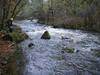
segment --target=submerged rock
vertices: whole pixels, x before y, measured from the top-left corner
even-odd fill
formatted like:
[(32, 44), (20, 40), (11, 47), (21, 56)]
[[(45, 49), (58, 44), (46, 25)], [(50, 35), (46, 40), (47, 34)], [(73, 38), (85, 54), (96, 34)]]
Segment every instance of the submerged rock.
[(90, 50), (94, 52), (93, 53), (96, 57), (100, 57), (100, 49), (92, 49)]
[(91, 51), (100, 51), (100, 48), (93, 48), (95, 49), (91, 49)]
[(62, 40), (69, 39), (68, 37), (61, 36), (61, 38)]
[(35, 44), (31, 43), (27, 46), (30, 48), (34, 46), (34, 45)]
[(66, 52), (62, 51), (60, 52), (63, 54)]
[(68, 53), (74, 53), (75, 49), (73, 48), (66, 48), (68, 47), (62, 49)]
[(74, 51), (77, 53), (81, 51), (79, 50)]
[(42, 39), (50, 39), (51, 38), (49, 32), (47, 31), (45, 31), (41, 38)]

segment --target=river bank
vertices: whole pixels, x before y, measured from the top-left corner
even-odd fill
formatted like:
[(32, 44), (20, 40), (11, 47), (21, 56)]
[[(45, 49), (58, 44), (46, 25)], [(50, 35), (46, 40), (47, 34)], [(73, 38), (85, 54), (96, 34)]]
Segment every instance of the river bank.
[(15, 25), (14, 26), (13, 31), (10, 33), (0, 32), (0, 75), (22, 75), (20, 74), (21, 72), (21, 66), (24, 65), (23, 60), (23, 54), (21, 48), (18, 44), (22, 41), (26, 39), (28, 36), (24, 33), (22, 32), (20, 28)]
[(96, 23), (94, 24), (88, 23), (90, 22), (85, 22), (84, 18), (78, 17), (70, 17), (65, 19), (61, 18), (52, 18), (48, 20), (49, 19), (46, 19), (42, 18), (44, 19), (39, 19), (39, 23), (44, 24), (46, 24), (48, 26), (53, 26), (54, 28), (58, 28), (71, 29), (78, 30), (76, 29), (80, 30), (89, 31), (95, 32), (99, 32), (100, 34), (100, 27), (99, 22), (97, 25)]

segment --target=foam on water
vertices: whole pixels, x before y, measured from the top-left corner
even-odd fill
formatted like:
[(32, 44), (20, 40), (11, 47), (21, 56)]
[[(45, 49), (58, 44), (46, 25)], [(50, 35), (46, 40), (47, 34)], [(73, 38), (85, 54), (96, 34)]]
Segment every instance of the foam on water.
[[(26, 64), (23, 74), (26, 75), (81, 75), (79, 74), (86, 75), (93, 75), (88, 71), (91, 71), (90, 65), (92, 68), (94, 68), (93, 70), (94, 72), (96, 66), (91, 62), (92, 61), (87, 61), (87, 58), (91, 60), (93, 60), (92, 59), (97, 61), (97, 58), (93, 56), (92, 57), (91, 50), (93, 48), (99, 48), (100, 46), (100, 40), (99, 35), (93, 35), (92, 33), (84, 32), (80, 30), (60, 29), (62, 28), (53, 28), (49, 26), (42, 25), (37, 23), (34, 23), (28, 20), (25, 20), (21, 21), (16, 21), (15, 24), (17, 23), (17, 25), (21, 27), (24, 33), (25, 32), (29, 37), (30, 38), (21, 43), (22, 49), (23, 47), (23, 52), (25, 55), (25, 57), (28, 62)], [(80, 53), (74, 53), (70, 54), (70, 53), (61, 54), (62, 48), (65, 47), (65, 46), (70, 48), (74, 48), (76, 50), (80, 50)], [(46, 30), (50, 33), (51, 37), (51, 39), (50, 40), (46, 40), (40, 39), (42, 35)], [(84, 71), (79, 71), (81, 70), (76, 69), (71, 62), (73, 62), (77, 65), (81, 65), (88, 70)], [(30, 43), (34, 43), (35, 45), (34, 47), (30, 48), (28, 48), (28, 44)], [(60, 38), (63, 36), (63, 37), (67, 37), (69, 39), (64, 39)], [(95, 66), (95, 67), (92, 67), (92, 66)], [(76, 71), (78, 70), (78, 72)]]

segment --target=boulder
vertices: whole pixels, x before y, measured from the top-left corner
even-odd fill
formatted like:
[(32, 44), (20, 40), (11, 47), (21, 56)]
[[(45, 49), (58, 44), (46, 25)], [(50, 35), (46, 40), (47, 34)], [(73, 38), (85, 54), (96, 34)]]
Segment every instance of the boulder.
[(41, 39), (50, 39), (51, 38), (49, 32), (47, 31), (45, 31), (42, 36)]

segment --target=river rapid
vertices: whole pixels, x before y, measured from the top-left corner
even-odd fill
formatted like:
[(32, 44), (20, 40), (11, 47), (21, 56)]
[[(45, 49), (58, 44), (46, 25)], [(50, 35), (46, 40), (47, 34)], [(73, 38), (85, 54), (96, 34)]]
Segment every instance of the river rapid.
[[(97, 49), (99, 49), (100, 51), (100, 34), (98, 33), (93, 33), (80, 30), (63, 29), (61, 28), (54, 28), (50, 26), (48, 26), (33, 22), (29, 20), (23, 20), (21, 21), (15, 21), (16, 24), (21, 27), (22, 31), (26, 33), (29, 37), (28, 39), (24, 41), (20, 44), (23, 50), (23, 53), (25, 57), (26, 63), (23, 70), (23, 75), (100, 75), (100, 57), (98, 57), (94, 54), (94, 50)], [(46, 31), (48, 31), (50, 34), (51, 38), (52, 39), (48, 40), (41, 39), (42, 34)], [(74, 48), (75, 49), (74, 53), (67, 53), (65, 50), (63, 54), (62, 52), (64, 47), (65, 49), (66, 47), (70, 48)], [(31, 43), (35, 44), (34, 45), (34, 46), (30, 48), (27, 46)], [(68, 39), (62, 39), (62, 36), (66, 38)], [(93, 51), (90, 49), (94, 49)]]

